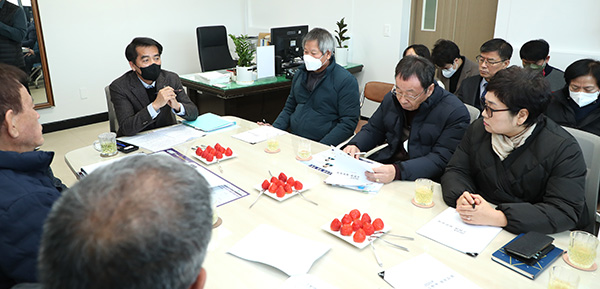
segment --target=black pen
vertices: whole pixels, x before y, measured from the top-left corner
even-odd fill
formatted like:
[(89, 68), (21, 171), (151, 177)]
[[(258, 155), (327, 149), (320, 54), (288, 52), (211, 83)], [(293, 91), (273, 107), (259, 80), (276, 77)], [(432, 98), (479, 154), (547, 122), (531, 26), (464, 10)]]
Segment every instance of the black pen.
[(470, 194), (472, 199), (473, 199), (473, 201), (472, 208), (475, 209), (476, 203), (475, 204), (475, 199), (472, 194)]

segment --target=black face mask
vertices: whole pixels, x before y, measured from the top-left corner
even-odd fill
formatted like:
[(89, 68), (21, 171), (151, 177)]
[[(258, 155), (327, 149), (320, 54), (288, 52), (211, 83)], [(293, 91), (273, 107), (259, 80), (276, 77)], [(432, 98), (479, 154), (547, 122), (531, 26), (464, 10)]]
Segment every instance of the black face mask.
[(161, 66), (156, 64), (153, 64), (147, 67), (140, 67), (141, 75), (141, 77), (147, 80), (154, 81), (158, 78), (159, 75), (161, 70)]

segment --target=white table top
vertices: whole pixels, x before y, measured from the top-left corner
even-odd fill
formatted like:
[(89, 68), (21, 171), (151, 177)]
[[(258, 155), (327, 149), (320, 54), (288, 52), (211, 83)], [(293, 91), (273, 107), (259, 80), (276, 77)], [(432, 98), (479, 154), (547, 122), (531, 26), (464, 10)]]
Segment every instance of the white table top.
[[(190, 148), (201, 144), (212, 145), (218, 142), (225, 147), (231, 147), (238, 157), (221, 162), (223, 170), (222, 175), (215, 164), (208, 168), (251, 194), (216, 209), (224, 223), (213, 232), (213, 240), (204, 265), (208, 275), (208, 280), (205, 288), (277, 288), (289, 277), (277, 269), (264, 264), (247, 261), (226, 253), (233, 245), (259, 225), (265, 223), (283, 230), (330, 245), (332, 249), (316, 262), (309, 272), (330, 284), (340, 288), (391, 288), (377, 273), (423, 253), (429, 254), (482, 288), (546, 288), (550, 270), (545, 271), (533, 281), (491, 260), (492, 253), (516, 236), (503, 230), (478, 257), (473, 258), (415, 233), (422, 226), (448, 207), (442, 200), (440, 186), (436, 184), (434, 195), (435, 206), (428, 209), (419, 208), (411, 204), (414, 191), (412, 182), (396, 181), (385, 185), (377, 195), (371, 195), (351, 190), (328, 186), (322, 182), (327, 176), (295, 160), (295, 146), (300, 138), (290, 134), (278, 137), (282, 152), (275, 154), (264, 153), (266, 142), (251, 145), (230, 136), (254, 128), (257, 124), (233, 117), (227, 117), (237, 122), (237, 127), (214, 133), (174, 148), (192, 158), (193, 152)], [(415, 241), (389, 240), (409, 248), (410, 252), (401, 251), (391, 246), (377, 243), (377, 252), (384, 266), (379, 267), (369, 247), (360, 250), (319, 228), (354, 208), (367, 212), (372, 216), (380, 216), (386, 224), (392, 227), (391, 233), (412, 236)], [(320, 205), (316, 206), (297, 196), (281, 202), (263, 195), (252, 209), (248, 208), (259, 193), (253, 188), (269, 177), (268, 170), (276, 174), (282, 171), (312, 187), (303, 194)], [(105, 160), (89, 145), (65, 154), (65, 160), (75, 173), (82, 166)], [(593, 288), (600, 283), (600, 274), (598, 270), (594, 272), (577, 271), (581, 279), (579, 288)], [(569, 231), (553, 235), (555, 246), (567, 250)], [(328, 149), (325, 145), (313, 142), (312, 147), (313, 154)], [(553, 265), (568, 266), (563, 260), (559, 259)], [(120, 152), (116, 157), (124, 156)]]

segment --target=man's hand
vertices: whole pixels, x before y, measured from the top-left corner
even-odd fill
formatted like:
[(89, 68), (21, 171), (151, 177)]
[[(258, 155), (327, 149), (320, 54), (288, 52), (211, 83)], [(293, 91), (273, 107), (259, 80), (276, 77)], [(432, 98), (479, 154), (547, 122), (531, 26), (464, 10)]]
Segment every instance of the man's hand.
[(158, 91), (157, 96), (155, 100), (152, 104), (153, 108), (157, 111), (159, 110), (167, 104), (176, 111), (180, 111), (180, 103), (177, 102), (176, 97), (177, 95), (174, 89), (169, 86), (167, 86)]
[(347, 145), (343, 150), (343, 152), (347, 153), (347, 154), (356, 159), (359, 159), (361, 155), (357, 154), (361, 151), (360, 150), (357, 146), (353, 145)]
[(488, 225), (492, 226), (503, 227), (507, 225), (507, 221), (506, 217), (502, 211), (497, 210), (490, 205), (484, 198), (477, 194), (472, 194), (466, 191), (457, 199), (456, 205), (456, 209), (464, 223), (478, 225)]
[(28, 47), (28, 52), (23, 56), (30, 56), (35, 55), (35, 54), (34, 50), (33, 50), (29, 48)]
[(395, 168), (393, 165), (384, 165), (379, 167), (373, 168), (374, 173), (369, 172), (365, 172), (365, 174), (368, 180), (373, 182), (388, 183), (393, 181), (395, 177), (396, 173)]

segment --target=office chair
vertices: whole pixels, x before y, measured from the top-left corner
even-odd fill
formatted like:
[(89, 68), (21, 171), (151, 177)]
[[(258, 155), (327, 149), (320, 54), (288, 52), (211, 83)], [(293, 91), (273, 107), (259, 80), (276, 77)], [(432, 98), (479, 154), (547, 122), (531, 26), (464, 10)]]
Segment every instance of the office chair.
[(227, 40), (227, 34), (225, 26), (211, 26), (197, 27), (196, 31), (200, 64), (202, 72), (231, 68), (236, 66), (236, 61), (232, 59)]
[(465, 105), (469, 112), (470, 116), (470, 123), (474, 122), (475, 120), (479, 118), (480, 114), (480, 113), (479, 109), (475, 108), (475, 107), (465, 103), (464, 105)]
[(35, 84), (36, 89), (39, 88), (39, 81), (42, 79), (43, 75), (42, 67), (41, 63), (35, 63), (29, 76), (30, 80)]
[(119, 127), (114, 106), (111, 100), (109, 85), (105, 87), (105, 92), (108, 110), (109, 121), (110, 131), (116, 133), (118, 132)]
[(586, 205), (591, 222), (584, 230), (596, 235), (596, 223), (600, 221), (596, 213), (598, 198), (598, 194), (600, 186), (600, 136), (580, 130), (563, 126), (563, 128), (576, 138), (581, 148), (583, 154), (587, 169), (585, 181), (585, 189)]

